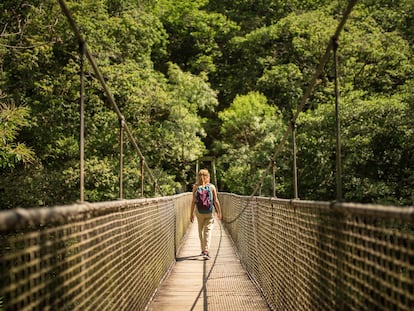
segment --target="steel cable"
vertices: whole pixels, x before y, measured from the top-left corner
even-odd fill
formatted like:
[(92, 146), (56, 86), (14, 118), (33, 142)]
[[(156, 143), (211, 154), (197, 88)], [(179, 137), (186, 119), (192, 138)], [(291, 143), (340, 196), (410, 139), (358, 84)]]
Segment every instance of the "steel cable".
[(338, 41), (339, 36), (351, 12), (358, 0), (349, 0), (347, 8), (345, 11), (342, 19), (337, 27), (335, 32), (328, 44), (324, 54), (319, 63), (311, 80), (310, 81), (305, 93), (300, 102), (288, 128), (281, 140), (275, 149), (272, 157), (266, 169), (263, 173), (252, 194), (250, 195), (253, 197), (261, 187), (263, 183), (265, 178), (272, 166), (272, 164), (276, 158), (282, 150), (288, 138), (299, 115), (303, 111), (310, 96), (316, 84), (318, 78), (323, 71), (324, 67), (328, 60), (330, 55), (331, 50), (334, 48), (334, 44)]
[(145, 167), (149, 174), (152, 181), (153, 181), (156, 188), (159, 192), (161, 196), (163, 195), (158, 183), (153, 174), (146, 161), (127, 123), (118, 106), (115, 101), (113, 94), (107, 86), (104, 78), (93, 56), (90, 52), (88, 48), (87, 44), (85, 40), (82, 36), (78, 27), (75, 21), (64, 0), (58, 0), (62, 10), (64, 14), (67, 18), (70, 25), (75, 35), (80, 46), (83, 46), (85, 55), (87, 58), (103, 88), (106, 95), (112, 107), (115, 111), (120, 121), (123, 122), (124, 128), (134, 148), (144, 163)]

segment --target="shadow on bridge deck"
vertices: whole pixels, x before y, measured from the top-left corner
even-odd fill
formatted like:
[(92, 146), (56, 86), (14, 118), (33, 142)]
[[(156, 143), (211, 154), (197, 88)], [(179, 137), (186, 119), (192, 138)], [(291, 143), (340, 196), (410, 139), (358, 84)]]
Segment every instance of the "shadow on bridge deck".
[(201, 311), (214, 310), (227, 311), (231, 310), (238, 311), (253, 310), (257, 311), (270, 310), (260, 292), (251, 281), (242, 267), (234, 249), (231, 241), (221, 224), (217, 220), (213, 232), (213, 238), (210, 249), (211, 260), (205, 260), (199, 256), (200, 250), (196, 221), (190, 226), (187, 238), (184, 243), (177, 258), (176, 263), (167, 279), (162, 283), (147, 311), (165, 311), (174, 310), (183, 311), (187, 310)]

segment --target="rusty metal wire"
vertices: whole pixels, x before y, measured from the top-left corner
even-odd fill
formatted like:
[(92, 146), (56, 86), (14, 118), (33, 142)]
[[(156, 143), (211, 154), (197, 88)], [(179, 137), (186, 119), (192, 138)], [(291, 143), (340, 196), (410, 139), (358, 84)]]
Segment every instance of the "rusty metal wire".
[(176, 253), (189, 224), (190, 214), (191, 193), (169, 197), (150, 199), (130, 200), (24, 210), (13, 210), (0, 212), (0, 296), (4, 310), (143, 310), (175, 260)]
[(392, 207), (343, 203), (315, 202), (254, 197), (243, 197), (230, 194), (221, 194), (220, 198), (223, 208), (223, 222), (231, 235), (238, 250), (243, 265), (264, 293), (273, 309), (278, 310), (411, 310), (414, 303), (414, 207)]

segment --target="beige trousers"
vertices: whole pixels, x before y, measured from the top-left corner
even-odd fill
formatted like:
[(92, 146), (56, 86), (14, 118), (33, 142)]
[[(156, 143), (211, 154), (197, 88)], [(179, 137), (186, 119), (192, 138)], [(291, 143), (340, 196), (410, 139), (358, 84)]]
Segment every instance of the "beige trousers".
[(205, 214), (201, 213), (198, 212), (197, 207), (195, 210), (195, 214), (197, 218), (198, 226), (199, 237), (201, 249), (202, 253), (204, 251), (208, 251), (210, 245), (214, 223), (214, 218), (213, 213), (209, 213)]

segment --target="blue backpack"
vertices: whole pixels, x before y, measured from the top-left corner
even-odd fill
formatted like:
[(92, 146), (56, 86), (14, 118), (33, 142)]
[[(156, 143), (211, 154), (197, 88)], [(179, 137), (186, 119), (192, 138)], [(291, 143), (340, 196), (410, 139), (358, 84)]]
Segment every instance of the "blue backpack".
[(207, 186), (199, 186), (196, 191), (196, 205), (199, 213), (207, 214), (208, 213), (212, 213), (213, 209), (213, 197), (211, 189), (209, 184), (205, 185)]

